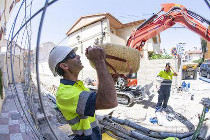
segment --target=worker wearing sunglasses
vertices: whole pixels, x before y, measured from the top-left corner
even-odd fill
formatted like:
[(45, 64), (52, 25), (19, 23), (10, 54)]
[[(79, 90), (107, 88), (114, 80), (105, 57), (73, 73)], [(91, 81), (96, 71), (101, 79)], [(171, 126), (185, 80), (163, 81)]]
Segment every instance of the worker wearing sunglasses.
[(58, 107), (69, 124), (73, 132), (72, 138), (77, 140), (77, 139), (100, 140), (102, 139), (100, 130), (97, 121), (95, 117), (95, 110), (102, 109), (109, 109), (117, 106), (117, 98), (116, 94), (115, 85), (110, 73), (109, 72), (105, 60), (105, 53), (103, 49), (98, 46), (92, 47), (88, 47), (86, 51), (86, 57), (95, 64), (99, 82), (98, 91), (91, 91), (85, 87), (82, 81), (78, 79), (78, 75), (83, 68), (79, 55), (76, 55), (77, 48), (73, 48), (66, 46), (57, 46), (50, 52), (49, 59), (49, 66), (52, 72), (55, 76), (58, 75), (64, 77), (60, 81), (60, 85), (57, 91), (56, 96), (56, 103)]

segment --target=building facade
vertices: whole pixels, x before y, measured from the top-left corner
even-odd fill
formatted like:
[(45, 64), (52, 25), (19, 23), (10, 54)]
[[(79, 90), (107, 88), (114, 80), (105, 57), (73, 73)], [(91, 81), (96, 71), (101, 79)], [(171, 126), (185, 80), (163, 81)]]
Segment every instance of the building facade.
[[(96, 44), (108, 43), (112, 43), (126, 46), (127, 41), (131, 34), (133, 30), (139, 26), (144, 20), (141, 20), (128, 23), (124, 24), (120, 22), (120, 21), (110, 14), (108, 13), (103, 13), (105, 14), (100, 14), (90, 15), (82, 17), (76, 21), (76, 23), (71, 27), (67, 33), (68, 39), (68, 45), (73, 47), (77, 47), (79, 48), (77, 52), (81, 56), (81, 60), (84, 66), (84, 68), (79, 76), (80, 79), (84, 80), (89, 77), (96, 79), (96, 74), (93, 68), (90, 66), (88, 61), (85, 56), (85, 51), (87, 47)], [(158, 35), (148, 40), (145, 45), (142, 52), (142, 60), (147, 59), (148, 59), (148, 53), (154, 53), (158, 54), (160, 51), (160, 36)]]
[(185, 59), (189, 61), (192, 61), (197, 60), (202, 58), (203, 56), (202, 50), (196, 50), (192, 51), (186, 51), (185, 54)]
[(7, 28), (6, 30), (7, 23), (11, 14), (12, 10), (17, 2), (21, 1), (19, 0), (0, 0), (0, 49), (1, 51), (2, 47), (7, 47), (5, 46), (4, 45), (4, 41), (6, 33), (6, 32)]

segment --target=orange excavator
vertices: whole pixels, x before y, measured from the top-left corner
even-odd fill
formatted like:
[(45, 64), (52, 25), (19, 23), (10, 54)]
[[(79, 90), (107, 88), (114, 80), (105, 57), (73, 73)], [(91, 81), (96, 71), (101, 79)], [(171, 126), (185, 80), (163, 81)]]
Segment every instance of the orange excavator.
[[(141, 51), (143, 46), (144, 46), (146, 41), (151, 38), (163, 31), (171, 27), (177, 23), (178, 23), (184, 26), (203, 37), (205, 40), (210, 41), (210, 31), (208, 28), (201, 24), (202, 23), (206, 23), (209, 27), (210, 25), (210, 21), (207, 20), (201, 16), (187, 9), (183, 6), (178, 4), (170, 3), (165, 3), (167, 4), (162, 4), (162, 9), (140, 25), (138, 28), (133, 31), (130, 37), (127, 42), (127, 46), (133, 48), (137, 49)], [(165, 12), (164, 14), (160, 15), (159, 14), (163, 12)]]
[[(194, 32), (198, 34), (207, 41), (210, 41), (210, 30), (208, 29), (210, 26), (210, 22), (203, 17), (187, 9), (183, 6), (178, 4), (171, 3), (161, 4), (162, 9), (140, 25), (139, 27), (134, 30), (131, 35), (127, 42), (127, 46), (141, 51), (147, 40), (153, 37), (163, 31), (173, 26), (177, 23), (182, 25), (186, 27)], [(142, 131), (142, 126), (140, 126), (131, 122), (124, 122), (127, 120), (107, 119), (106, 125), (104, 123), (106, 119), (103, 118), (102, 124), (104, 131), (107, 135), (103, 134), (103, 139), (142, 139), (147, 140), (164, 139), (168, 139), (166, 140), (177, 138), (185, 140), (193, 139), (193, 140), (197, 139), (199, 130), (192, 132), (180, 134), (176, 134), (160, 132), (154, 132), (146, 128)], [(133, 101), (134, 97), (133, 93), (129, 94), (125, 93), (121, 94), (121, 98), (126, 97), (128, 105), (130, 101)], [(125, 125), (129, 126), (129, 129), (125, 129), (124, 127), (117, 127), (117, 124)], [(203, 23), (207, 24), (207, 27), (204, 26)]]
[[(209, 21), (203, 17), (187, 9), (183, 6), (178, 4), (171, 3), (161, 4), (161, 10), (157, 13), (152, 16), (147, 20), (142, 23), (138, 28), (134, 29), (132, 33), (127, 42), (127, 46), (138, 50), (141, 51), (147, 40), (155, 36), (161, 32), (173, 26), (177, 23), (182, 25), (187, 28), (198, 34), (207, 41), (210, 41), (210, 27), (209, 30), (210, 25), (210, 21)], [(139, 100), (139, 96), (141, 96), (142, 91), (138, 88), (131, 91), (131, 87), (133, 88), (134, 86), (138, 87), (137, 84), (137, 78), (128, 78), (125, 82), (123, 88), (121, 86), (121, 91), (118, 95), (119, 99), (119, 103), (126, 104), (129, 105), (133, 104), (132, 101), (136, 102), (135, 101), (135, 99)], [(206, 27), (202, 24), (207, 24), (207, 27)], [(127, 92), (122, 92), (124, 90)]]

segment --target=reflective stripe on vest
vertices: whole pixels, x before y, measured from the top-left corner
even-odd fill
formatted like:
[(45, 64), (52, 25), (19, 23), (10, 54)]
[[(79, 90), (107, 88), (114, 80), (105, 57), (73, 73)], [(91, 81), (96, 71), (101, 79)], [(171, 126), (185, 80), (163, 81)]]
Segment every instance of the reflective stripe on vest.
[(87, 136), (92, 134), (92, 129), (96, 127), (97, 125), (97, 121), (95, 121), (90, 124), (91, 128), (90, 129), (82, 130), (72, 130), (73, 133), (77, 135), (80, 135), (80, 137), (83, 133), (86, 137)]
[(80, 122), (80, 119), (87, 119), (89, 117), (85, 116), (80, 118), (78, 116), (76, 117), (75, 118), (71, 120), (67, 120), (68, 124), (73, 125), (74, 125)]
[(90, 92), (84, 91), (80, 93), (79, 100), (78, 102), (76, 111), (78, 115), (83, 116), (84, 116), (85, 107), (89, 96), (90, 94)]
[(161, 83), (161, 85), (166, 85), (171, 86), (172, 82), (172, 80), (164, 79)]

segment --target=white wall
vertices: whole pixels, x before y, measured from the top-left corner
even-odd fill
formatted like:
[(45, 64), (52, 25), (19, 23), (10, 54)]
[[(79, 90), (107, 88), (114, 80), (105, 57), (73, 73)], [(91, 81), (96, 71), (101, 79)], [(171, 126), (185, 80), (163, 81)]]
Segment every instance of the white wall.
[[(55, 47), (55, 44), (52, 42), (44, 42), (46, 43), (42, 43), (40, 46), (39, 51), (39, 62), (48, 62), (49, 54), (51, 50)], [(35, 51), (34, 55), (35, 57), (35, 53), (36, 53)]]
[[(147, 40), (143, 48), (142, 52), (143, 56), (142, 59), (148, 60), (148, 52), (154, 52), (155, 54), (159, 54), (160, 52), (160, 43), (158, 38), (158, 34), (156, 37), (157, 37), (157, 44), (154, 43), (152, 38)], [(136, 26), (132, 26), (117, 30), (117, 35), (125, 40), (125, 45), (127, 42), (127, 41), (129, 38), (134, 28), (136, 28), (140, 25), (134, 25)]]
[[(142, 85), (143, 86), (152, 82), (153, 80), (156, 84), (156, 78), (158, 74), (161, 70), (164, 70), (166, 62), (170, 62), (173, 67), (175, 68), (175, 60), (173, 59), (158, 59), (156, 60), (150, 60), (140, 61), (140, 68), (137, 74), (138, 81), (138, 85)], [(181, 74), (177, 69), (178, 74), (177, 81), (177, 82), (178, 87), (181, 83)], [(176, 79), (174, 76), (172, 85), (175, 85), (176, 83)]]
[(202, 54), (189, 54), (189, 60), (194, 61), (194, 60), (198, 60), (198, 59), (202, 58)]
[(125, 45), (124, 46), (126, 45), (126, 41), (118, 36), (112, 33), (110, 33), (110, 37), (111, 41), (110, 42), (121, 45)]
[(158, 40), (158, 35), (156, 35), (157, 41), (157, 43), (155, 43), (154, 44), (153, 39), (150, 39), (146, 42), (148, 47), (148, 52), (152, 52), (156, 54), (159, 54), (160, 52), (160, 42), (158, 42), (159, 38)]
[[(84, 80), (88, 77), (90, 77), (93, 79), (97, 79), (97, 76), (95, 70), (90, 66), (89, 61), (86, 57), (85, 54), (86, 47), (93, 46), (97, 38), (100, 44), (102, 40), (102, 31), (107, 33), (105, 35), (105, 36), (103, 39), (103, 43), (107, 43), (110, 42), (110, 38), (109, 33), (106, 32), (110, 31), (108, 29), (108, 24), (107, 19), (103, 19), (105, 20), (99, 21), (97, 22), (81, 29), (77, 31), (70, 35), (68, 40), (68, 44), (73, 47), (78, 47), (77, 55), (78, 53), (81, 57), (82, 64), (84, 65), (84, 69), (80, 72), (79, 79)], [(78, 41), (77, 37), (79, 34), (80, 38)]]
[(134, 28), (138, 27), (136, 26), (129, 26), (131, 27), (127, 27), (122, 29), (117, 30), (117, 35), (122, 38), (126, 41), (128, 40)]

